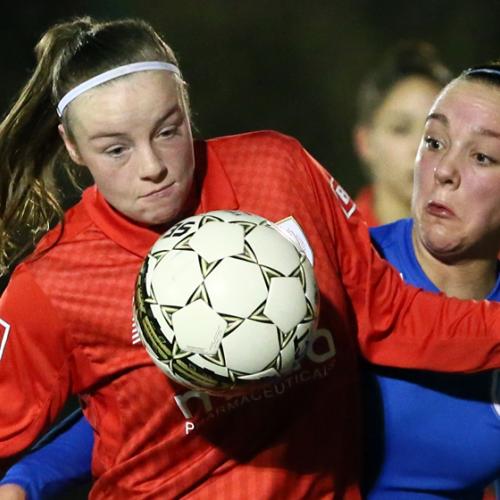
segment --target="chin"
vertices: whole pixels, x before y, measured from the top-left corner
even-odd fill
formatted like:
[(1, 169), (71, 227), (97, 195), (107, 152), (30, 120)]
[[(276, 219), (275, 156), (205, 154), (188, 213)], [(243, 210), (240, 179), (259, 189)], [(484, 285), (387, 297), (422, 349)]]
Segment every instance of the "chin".
[(168, 212), (164, 211), (160, 213), (150, 215), (144, 223), (151, 226), (162, 226), (170, 224), (177, 221), (181, 218), (180, 215), (180, 210), (169, 210)]
[(143, 222), (145, 225), (153, 227), (164, 226), (168, 224), (174, 220), (174, 218), (172, 217), (154, 217), (156, 218), (151, 218), (146, 221)]
[(453, 253), (460, 244), (461, 239), (445, 228), (437, 226), (426, 229), (428, 230), (422, 232), (422, 241), (427, 250), (434, 254), (442, 254)]
[(432, 255), (440, 260), (448, 260), (453, 258), (460, 254), (461, 248), (460, 242), (440, 239), (430, 239), (425, 242), (425, 246), (428, 252)]
[(135, 223), (141, 226), (145, 226), (145, 227), (162, 225), (166, 224), (169, 220), (169, 218), (163, 215), (159, 215), (147, 214), (142, 213), (140, 214), (133, 214), (135, 215), (126, 214), (129, 219)]

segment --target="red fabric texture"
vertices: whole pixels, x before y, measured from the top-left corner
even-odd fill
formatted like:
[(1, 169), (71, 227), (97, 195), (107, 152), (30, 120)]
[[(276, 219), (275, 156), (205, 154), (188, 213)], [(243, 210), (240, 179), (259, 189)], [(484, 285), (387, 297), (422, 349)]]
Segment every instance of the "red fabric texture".
[(500, 319), (497, 305), (446, 301), (403, 285), (397, 273), (377, 256), (370, 244), (367, 228), (349, 197), (335, 181), (294, 139), (272, 132), (257, 132), (196, 143), (198, 195), (197, 213), (220, 209), (241, 209), (278, 221), (293, 215), (306, 234), (314, 252), (314, 266), (321, 294), (321, 313), (318, 333), (300, 370), (287, 379), (249, 395), (225, 399), (198, 394), (173, 383), (154, 366), (142, 346), (132, 341), (131, 307), (136, 275), (144, 257), (159, 234), (125, 220), (109, 206), (95, 188), (88, 188), (81, 202), (67, 213), (63, 234), (57, 228), (40, 243), (37, 253), (17, 268), (0, 302), (0, 318), (11, 327), (0, 364), (0, 457), (6, 458), (24, 449), (56, 416), (69, 392), (81, 395), (85, 414), (97, 433), (92, 467), (96, 479), (90, 499), (237, 498), (359, 498), (360, 418), (358, 367), (359, 348), (371, 362), (429, 369), (470, 370), (500, 366)]
[(364, 186), (359, 192), (354, 201), (363, 218), (369, 227), (374, 227), (380, 225), (380, 222), (377, 217), (375, 212), (373, 188), (370, 186)]

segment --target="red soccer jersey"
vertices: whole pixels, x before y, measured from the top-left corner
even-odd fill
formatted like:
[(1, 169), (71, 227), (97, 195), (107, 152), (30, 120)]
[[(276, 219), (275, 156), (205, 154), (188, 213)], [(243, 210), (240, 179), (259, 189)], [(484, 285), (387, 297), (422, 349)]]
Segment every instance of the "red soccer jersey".
[(261, 132), (200, 142), (196, 146), (198, 193), (197, 213), (220, 209), (241, 209), (278, 221), (291, 215), (303, 229), (314, 252), (314, 266), (321, 294), (320, 324), (300, 371), (273, 385), (245, 396), (218, 398), (188, 390), (168, 380), (152, 363), (131, 328), (131, 305), (136, 275), (146, 253), (159, 235), (122, 217), (108, 205), (94, 187), (86, 191), (81, 202), (67, 213), (63, 233), (56, 229), (41, 241), (35, 256), (17, 267), (0, 305), (0, 457), (9, 457), (23, 449), (55, 418), (69, 393), (80, 394), (86, 416), (97, 433), (92, 466), (96, 480), (90, 497), (94, 499), (160, 499), (184, 496), (191, 498), (359, 498), (360, 417), (357, 357), (359, 345), (371, 361), (421, 368), (467, 370), (500, 366), (499, 337), (498, 309), (487, 303), (475, 306), (452, 299), (444, 306), (435, 297), (403, 286), (397, 274), (371, 248), (368, 232), (347, 194), (295, 140), (276, 133)]
[(357, 206), (357, 207), (368, 226), (372, 227), (380, 225), (380, 223), (375, 213), (374, 198), (374, 194), (372, 186), (364, 186), (360, 191), (354, 200)]

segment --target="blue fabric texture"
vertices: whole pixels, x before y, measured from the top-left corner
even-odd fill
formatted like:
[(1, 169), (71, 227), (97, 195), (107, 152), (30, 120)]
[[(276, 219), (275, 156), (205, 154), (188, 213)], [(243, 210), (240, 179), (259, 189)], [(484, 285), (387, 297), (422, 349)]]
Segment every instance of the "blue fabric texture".
[[(482, 499), (484, 487), (500, 476), (500, 407), (498, 394), (500, 385), (499, 371), (463, 375), (398, 369), (368, 365), (364, 373), (365, 411), (367, 446), (367, 468), (364, 489), (369, 499), (375, 500), (393, 498), (404, 500), (422, 500), (455, 498), (463, 500)], [(370, 230), (372, 239), (381, 254), (399, 271), (406, 282), (429, 291), (440, 292), (427, 277), (417, 261), (412, 240), (413, 223), (410, 218)], [(487, 299), (500, 300), (500, 277)]]
[(28, 500), (41, 500), (49, 498), (57, 498), (64, 491), (90, 479), (91, 473), (90, 469), (92, 456), (93, 439), (93, 430), (88, 422), (83, 416), (81, 410), (77, 410), (56, 426), (33, 447), (33, 451), (26, 455), (8, 470), (0, 484), (16, 484), (24, 488), (27, 493)]

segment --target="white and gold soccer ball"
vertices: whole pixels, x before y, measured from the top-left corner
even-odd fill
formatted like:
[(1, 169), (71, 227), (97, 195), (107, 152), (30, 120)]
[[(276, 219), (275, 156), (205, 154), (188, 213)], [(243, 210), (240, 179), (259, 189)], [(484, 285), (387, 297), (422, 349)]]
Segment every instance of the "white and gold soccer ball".
[(237, 211), (214, 211), (184, 219), (173, 226), (154, 244), (144, 262), (138, 277), (134, 302), (134, 319), (143, 344), (157, 366), (176, 382), (193, 389), (218, 394), (244, 389), (288, 375), (296, 369), (307, 348), (308, 340), (317, 317), (317, 289), (312, 265), (296, 243), (282, 233), (274, 224), (259, 216)]

